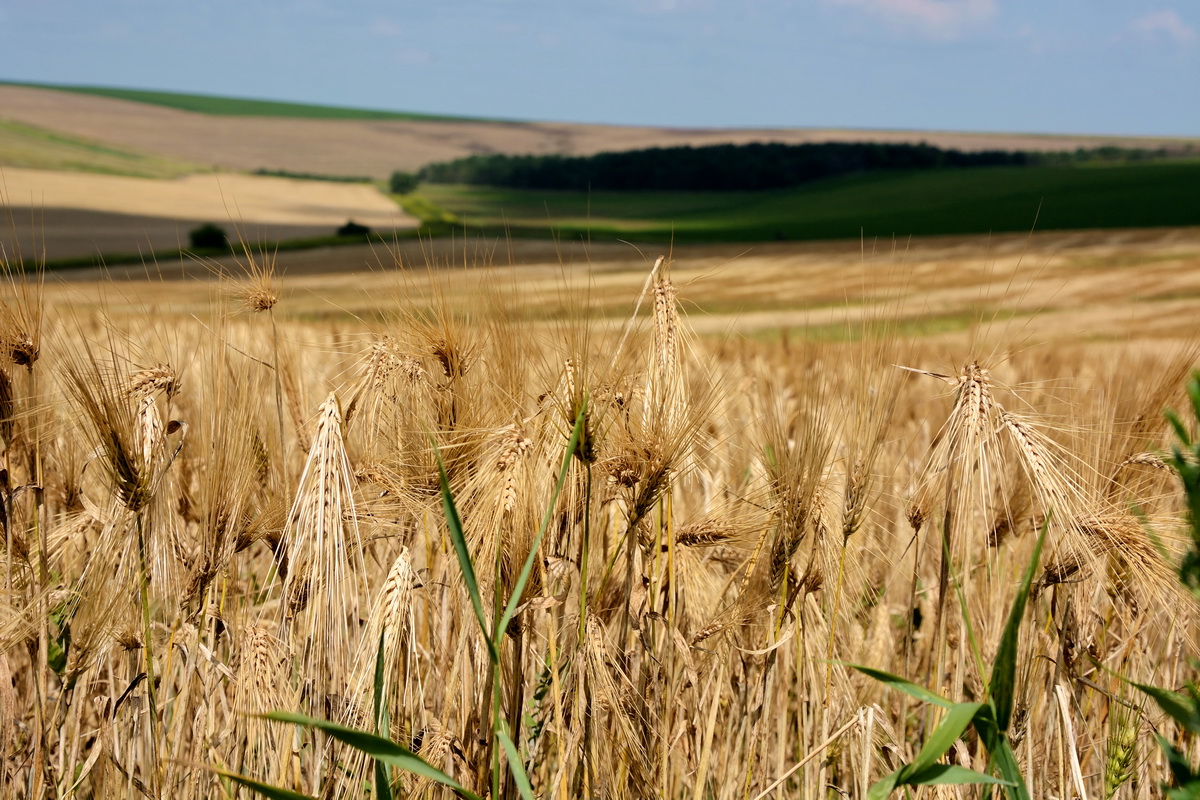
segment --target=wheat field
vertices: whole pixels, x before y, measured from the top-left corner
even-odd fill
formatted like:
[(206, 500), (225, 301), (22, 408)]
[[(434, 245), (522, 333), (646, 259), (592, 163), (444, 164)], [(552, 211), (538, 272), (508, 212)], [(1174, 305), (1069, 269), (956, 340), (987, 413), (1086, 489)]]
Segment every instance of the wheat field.
[[(1011, 607), (1025, 597), (1006, 737), (1032, 798), (1156, 798), (1169, 773), (1153, 732), (1197, 752), (1128, 680), (1177, 688), (1192, 678), (1198, 631), (1195, 602), (1177, 583), (1176, 562), (1187, 539), (1178, 480), (1162, 459), (1173, 440), (1162, 410), (1181, 406), (1200, 348), (1179, 329), (1150, 336), (1043, 337), (1032, 315), (980, 305), (955, 327), (913, 328), (913, 308), (929, 309), (921, 282), (954, 283), (891, 254), (892, 268), (843, 273), (848, 285), (882, 287), (868, 304), (834, 288), (816, 336), (798, 319), (760, 318), (749, 332), (695, 309), (765, 274), (690, 267), (682, 252), (624, 270), (491, 268), (494, 253), (475, 251), (457, 265), (373, 273), (368, 302), (350, 303), (344, 277), (289, 278), (253, 251), (219, 279), (59, 285), (8, 263), (0, 308), (3, 571), (0, 618), (0, 797), (219, 798), (252, 795), (223, 775), (234, 772), (312, 798), (361, 798), (382, 793), (369, 760), (330, 736), (260, 716), (282, 710), (372, 730), (386, 707), (387, 736), (478, 796), (720, 799), (867, 797), (870, 785), (915, 759), (946, 715), (850, 665), (887, 670), (956, 702), (983, 702)], [(1001, 267), (996, 280), (1045, 311), (1044, 265)], [(956, 735), (943, 763), (986, 772), (990, 760), (979, 735)], [(383, 776), (400, 797), (451, 797), (454, 789), (398, 769)], [(980, 788), (941, 784), (912, 790), (921, 797), (977, 797)], [(1021, 579), (1045, 535), (1027, 598)]]

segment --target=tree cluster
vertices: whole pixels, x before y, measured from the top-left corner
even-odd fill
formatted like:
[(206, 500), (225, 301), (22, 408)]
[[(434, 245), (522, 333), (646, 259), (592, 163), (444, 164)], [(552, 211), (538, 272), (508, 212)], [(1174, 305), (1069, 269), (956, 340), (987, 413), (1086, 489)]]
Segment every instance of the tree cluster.
[(590, 156), (537, 155), (477, 155), (423, 167), (419, 179), (431, 183), (480, 185), (526, 189), (618, 191), (635, 190), (683, 191), (755, 191), (791, 187), (827, 178), (874, 171), (1028, 165), (1037, 158), (1026, 152), (987, 151), (967, 152), (922, 144), (838, 143), (803, 144), (753, 143), (741, 145), (684, 146), (602, 153)]

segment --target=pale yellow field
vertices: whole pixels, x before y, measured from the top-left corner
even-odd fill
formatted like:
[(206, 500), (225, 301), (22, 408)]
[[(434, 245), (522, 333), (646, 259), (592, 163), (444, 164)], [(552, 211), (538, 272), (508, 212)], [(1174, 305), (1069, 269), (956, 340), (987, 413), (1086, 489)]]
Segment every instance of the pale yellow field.
[(195, 174), (169, 180), (13, 168), (3, 170), (3, 186), (9, 204), (45, 208), (66, 208), (178, 219), (227, 220), (283, 225), (340, 225), (350, 217), (363, 224), (384, 228), (407, 227), (417, 223), (377, 190), (366, 185), (233, 174)]
[[(1190, 337), (1200, 316), (1200, 228), (929, 238), (902, 242), (830, 242), (675, 248), (675, 274), (694, 329), (703, 334), (766, 337), (791, 336), (843, 340), (866, 320), (890, 319), (906, 337), (958, 337), (973, 330), (1022, 347), (1030, 341), (1077, 341)], [(628, 313), (652, 259), (662, 251), (654, 247), (479, 241), (405, 242), (391, 248), (354, 247), (282, 253), (275, 258), (287, 300), (278, 311), (306, 319), (368, 317), (399, 302), (403, 295), (437, 290), (455, 304), (482, 303), (497, 285), (514, 288), (531, 319), (552, 319), (570, 313), (563, 286), (587, 287), (593, 312), (618, 320)], [(50, 290), (57, 303), (91, 303), (98, 292), (110, 295), (110, 311), (126, 304), (134, 314), (145, 301), (169, 295), (171, 308), (189, 314), (217, 300), (209, 267), (189, 261), (154, 265), (155, 282), (146, 285), (135, 279), (148, 273), (145, 266), (65, 273), (52, 279)], [(230, 258), (223, 266), (237, 272), (237, 264)]]

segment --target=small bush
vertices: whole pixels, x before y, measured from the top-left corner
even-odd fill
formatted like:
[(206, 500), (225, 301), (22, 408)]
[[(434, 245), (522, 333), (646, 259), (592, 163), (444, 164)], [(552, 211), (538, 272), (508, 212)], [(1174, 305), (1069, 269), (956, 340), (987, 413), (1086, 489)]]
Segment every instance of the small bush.
[(336, 229), (336, 234), (340, 237), (367, 237), (371, 232), (371, 227), (356, 223), (352, 220), (348, 220), (345, 224)]
[(228, 249), (229, 243), (227, 232), (221, 227), (211, 223), (207, 223), (189, 231), (190, 248), (197, 250), (208, 249)]
[(402, 171), (396, 171), (392, 173), (389, 184), (390, 190), (393, 194), (408, 194), (415, 190), (419, 183), (419, 176), (413, 173)]

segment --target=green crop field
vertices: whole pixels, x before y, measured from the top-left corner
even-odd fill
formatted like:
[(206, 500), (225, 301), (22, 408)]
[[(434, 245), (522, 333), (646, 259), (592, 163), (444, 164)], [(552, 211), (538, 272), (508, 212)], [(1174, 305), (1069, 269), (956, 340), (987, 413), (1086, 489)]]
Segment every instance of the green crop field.
[(1200, 161), (1177, 161), (1164, 163), (1102, 167), (1037, 167), (879, 173), (831, 180), (798, 188), (765, 192), (647, 193), (600, 192), (588, 193), (503, 189), (425, 184), (416, 191), (420, 201), (453, 216), (469, 228), (508, 229), (519, 236), (554, 230), (566, 235), (635, 236), (641, 240), (712, 241), (800, 240), (1019, 231), (1200, 225), (1200, 203), (1196, 202), (1196, 187), (1200, 185)]
[(86, 94), (162, 106), (199, 113), (229, 116), (256, 116), (322, 119), (362, 120), (443, 121), (470, 122), (471, 118), (298, 103), (171, 92), (88, 86), (21, 83), (7, 83), (13, 85)]

